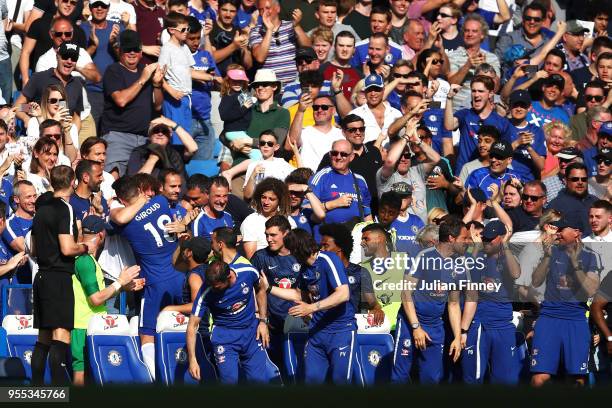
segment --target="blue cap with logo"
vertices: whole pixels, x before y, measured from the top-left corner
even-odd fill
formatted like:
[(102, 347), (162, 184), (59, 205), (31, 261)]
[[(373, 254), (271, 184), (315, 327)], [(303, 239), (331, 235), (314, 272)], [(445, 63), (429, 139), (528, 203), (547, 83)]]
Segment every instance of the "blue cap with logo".
[(598, 132), (599, 136), (600, 135), (612, 136), (612, 121), (609, 121), (602, 124)]
[(81, 225), (82, 230), (83, 234), (96, 234), (105, 230), (108, 231), (112, 230), (113, 228), (110, 224), (104, 221), (101, 217), (93, 215), (89, 215), (82, 220)]
[(506, 234), (507, 230), (505, 225), (501, 221), (497, 220), (492, 220), (486, 224), (483, 230), (481, 235), (483, 239), (491, 241), (498, 236), (502, 236)]
[(384, 86), (384, 82), (382, 76), (381, 76), (377, 74), (370, 74), (367, 78), (366, 76), (364, 89), (369, 89), (367, 88), (374, 87), (383, 88)]

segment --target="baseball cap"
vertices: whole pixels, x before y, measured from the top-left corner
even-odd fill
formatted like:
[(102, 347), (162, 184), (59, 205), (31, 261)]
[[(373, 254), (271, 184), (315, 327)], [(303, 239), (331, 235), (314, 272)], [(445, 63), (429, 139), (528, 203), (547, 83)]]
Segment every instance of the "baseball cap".
[(609, 121), (602, 124), (598, 132), (598, 135), (601, 135), (612, 136), (612, 121)]
[(405, 197), (412, 196), (413, 190), (413, 186), (405, 182), (396, 182), (398, 183), (394, 183), (391, 187), (391, 191), (392, 191), (403, 197)]
[(295, 56), (296, 61), (303, 60), (308, 60), (312, 61), (316, 59), (317, 59), (317, 55), (312, 47), (300, 47), (296, 52), (296, 58)]
[(185, 241), (181, 245), (181, 249), (190, 249), (192, 252), (196, 262), (204, 262), (207, 258), (211, 251), (211, 244), (209, 240), (201, 236), (197, 236)]
[(510, 107), (514, 106), (515, 104), (520, 102), (524, 103), (528, 105), (531, 105), (531, 98), (529, 92), (526, 90), (516, 90), (511, 93), (509, 100)]
[(238, 69), (232, 69), (227, 71), (227, 76), (231, 79), (235, 81), (249, 81), (245, 71)]
[(382, 88), (384, 87), (384, 82), (382, 76), (376, 74), (372, 74), (367, 77), (366, 76), (364, 90), (365, 90), (371, 87), (375, 87)]
[(565, 86), (565, 79), (559, 74), (553, 74), (544, 80), (544, 85), (547, 86), (556, 86), (560, 89), (563, 90)]
[(505, 159), (513, 156), (513, 150), (511, 144), (504, 141), (499, 141), (494, 143), (490, 150), (489, 156), (497, 156)]
[(594, 157), (595, 160), (602, 158), (608, 160), (612, 160), (612, 150), (608, 148), (603, 148), (598, 151), (598, 153)]
[(577, 220), (573, 217), (563, 217), (559, 220), (551, 223), (551, 225), (556, 226), (559, 230), (559, 231), (565, 228), (571, 228), (575, 229), (582, 230), (582, 224)]
[(527, 50), (523, 45), (519, 44), (515, 44), (508, 48), (507, 48), (503, 55), (503, 60), (506, 64), (510, 64), (517, 60), (522, 59), (527, 57), (531, 52)]
[(505, 225), (501, 221), (497, 220), (493, 220), (486, 224), (481, 234), (482, 238), (485, 240), (491, 241), (497, 237), (505, 235), (507, 231)]
[(110, 0), (92, 0), (94, 1), (90, 1), (90, 6), (92, 6), (97, 3), (102, 3), (107, 6), (111, 5), (110, 4)]
[(135, 50), (142, 51), (142, 45), (139, 34), (135, 31), (131, 30), (125, 30), (120, 34), (119, 39), (119, 44), (120, 50), (124, 52), (127, 50), (132, 51), (130, 50)]
[(96, 234), (104, 230), (108, 231), (113, 229), (111, 225), (105, 222), (101, 217), (93, 215), (89, 215), (82, 220), (81, 225), (83, 234)]
[(57, 52), (63, 59), (70, 57), (73, 57), (78, 60), (79, 52), (79, 48), (77, 44), (66, 42), (65, 42), (60, 45)]
[(574, 34), (582, 34), (590, 31), (589, 30), (589, 29), (583, 26), (576, 20), (571, 20), (567, 22), (566, 31), (567, 33)]
[(583, 156), (581, 151), (574, 147), (568, 147), (564, 148), (556, 154), (556, 158), (567, 160), (571, 160), (577, 157), (581, 157), (582, 158)]

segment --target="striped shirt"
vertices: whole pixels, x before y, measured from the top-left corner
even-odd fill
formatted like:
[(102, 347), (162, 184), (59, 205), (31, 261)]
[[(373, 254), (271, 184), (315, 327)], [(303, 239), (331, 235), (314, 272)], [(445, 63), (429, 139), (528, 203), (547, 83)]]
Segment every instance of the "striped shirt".
[[(260, 68), (272, 69), (276, 74), (279, 81), (281, 81), (283, 86), (289, 84), (297, 79), (297, 69), (295, 60), (297, 37), (294, 30), (292, 21), (281, 21), (281, 24), (277, 32), (273, 33), (270, 44), (268, 54), (263, 64)], [(266, 30), (262, 23), (260, 23), (250, 31), (249, 46), (252, 48), (257, 45), (262, 43)]]

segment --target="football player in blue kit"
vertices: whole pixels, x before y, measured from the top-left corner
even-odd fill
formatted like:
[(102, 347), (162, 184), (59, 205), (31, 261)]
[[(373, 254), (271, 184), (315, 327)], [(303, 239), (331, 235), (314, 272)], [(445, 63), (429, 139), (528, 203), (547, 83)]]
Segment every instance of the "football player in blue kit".
[(500, 220), (493, 220), (486, 225), (480, 237), (476, 234), (472, 234), (472, 239), (477, 244), (480, 239), (483, 246), (472, 252), (472, 257), (481, 261), (468, 271), (470, 283), (487, 284), (484, 290), (470, 292), (465, 303), (462, 320), (462, 344), (464, 348), (461, 361), (464, 382), (469, 384), (482, 383), (485, 376), (485, 371), (489, 368), (491, 383), (518, 384), (519, 368), (515, 355), (516, 343), (516, 329), (513, 324), (512, 293), (515, 279), (519, 278), (521, 271), (519, 263), (506, 243), (510, 236), (505, 225)]
[(540, 314), (535, 324), (532, 351), (531, 370), (532, 374), (531, 385), (538, 387), (543, 385), (559, 372), (560, 363), (563, 362), (565, 374), (574, 377), (577, 384), (584, 385), (587, 377), (591, 335), (586, 314), (588, 310), (587, 299), (595, 294), (599, 285), (599, 277), (596, 271), (598, 267), (594, 253), (584, 249), (581, 240), (580, 220), (565, 217), (551, 225), (557, 226), (557, 245), (551, 245), (550, 240), (542, 241), (544, 256), (532, 274), (532, 285), (536, 288), (546, 283), (544, 299), (541, 305)]
[[(221, 383), (226, 384), (236, 384), (239, 379), (239, 367), (244, 370), (247, 382), (268, 382), (270, 378), (267, 370), (268, 356), (265, 349), (269, 344), (268, 319), (261, 316), (267, 316), (267, 297), (265, 287), (259, 283), (259, 274), (246, 258), (239, 255), (236, 250), (237, 235), (231, 228), (221, 227), (214, 230), (212, 235), (211, 246), (215, 255), (218, 259), (209, 265), (205, 274), (206, 280), (195, 300), (187, 331), (187, 345), (190, 373), (195, 379), (200, 380), (200, 372), (195, 351), (196, 333), (204, 313), (207, 309), (213, 317), (213, 325), (210, 338)], [(256, 307), (260, 317), (256, 316)]]
[(127, 185), (117, 193), (120, 200), (126, 207), (123, 212), (122, 223), (117, 217), (113, 217), (113, 221), (122, 235), (129, 243), (134, 253), (137, 264), (141, 266), (141, 275), (145, 280), (145, 286), (140, 306), (139, 329), (143, 359), (153, 377), (155, 377), (155, 357), (154, 338), (158, 313), (167, 305), (178, 304), (182, 303), (182, 290), (186, 274), (176, 271), (173, 265), (173, 256), (178, 247), (177, 237), (168, 231), (168, 225), (172, 222), (173, 212), (169, 205), (167, 198), (161, 195), (155, 195), (143, 204), (136, 178), (127, 180)]
[[(268, 247), (256, 251), (250, 261), (257, 271), (265, 275), (269, 284), (282, 288), (293, 288), (297, 287), (300, 275), (300, 265), (297, 260), (284, 245), (284, 239), (291, 229), (288, 219), (284, 216), (277, 214), (268, 219), (265, 224), (265, 231)], [(267, 295), (270, 338), (270, 347), (268, 351), (272, 360), (277, 366), (282, 367), (282, 344), (284, 337), (284, 324), (293, 303), (274, 296)]]
[(469, 237), (469, 233), (465, 226), (459, 219), (451, 218), (441, 224), (439, 230), (439, 243), (420, 252), (414, 260), (411, 268), (406, 271), (402, 296), (402, 307), (398, 312), (391, 381), (395, 383), (404, 383), (409, 381), (412, 364), (416, 362), (419, 382), (423, 384), (439, 383), (443, 375), (443, 360), (445, 331), (443, 317), (448, 303), (448, 315), (453, 334), (449, 354), (455, 363), (460, 356), (461, 346), (460, 326), (461, 312), (459, 301), (458, 278), (462, 269), (463, 257)]
[(329, 374), (334, 384), (351, 384), (354, 367), (356, 327), (355, 310), (349, 301), (350, 295), (348, 280), (342, 263), (336, 255), (330, 252), (320, 251), (318, 245), (312, 236), (302, 229), (295, 229), (288, 233), (284, 244), (301, 264), (301, 272), (299, 288), (286, 289), (270, 285), (266, 282), (267, 290), (273, 295), (295, 303), (289, 310), (290, 316), (299, 317), (313, 316), (310, 322), (308, 340), (304, 352), (305, 382), (309, 384), (323, 384)]

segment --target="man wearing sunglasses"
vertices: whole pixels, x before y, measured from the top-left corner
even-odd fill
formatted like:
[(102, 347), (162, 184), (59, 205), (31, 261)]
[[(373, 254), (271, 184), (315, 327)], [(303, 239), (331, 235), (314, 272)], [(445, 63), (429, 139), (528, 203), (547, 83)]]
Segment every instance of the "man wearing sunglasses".
[(521, 196), (521, 205), (507, 211), (512, 223), (513, 232), (532, 231), (538, 229), (539, 220), (543, 213), (544, 208), (547, 203), (547, 190), (545, 185), (539, 180), (533, 180), (525, 183)]
[[(84, 97), (83, 90), (84, 88), (82, 79), (72, 74), (76, 68), (80, 53), (80, 47), (73, 43), (69, 43), (65, 42), (60, 45), (57, 51), (56, 60), (56, 66), (33, 74), (30, 81), (23, 88), (22, 93), (17, 99), (16, 104), (28, 103), (34, 101), (40, 103), (42, 95), (47, 86), (53, 84), (57, 84), (64, 87), (67, 95), (68, 109), (73, 118), (78, 120), (77, 129), (80, 125), (79, 115), (84, 109)], [(18, 112), (17, 115), (20, 119), (27, 120), (29, 116), (24, 112)]]
[(608, 149), (612, 149), (612, 121), (608, 121), (603, 123), (602, 123), (597, 134), (597, 141), (596, 145), (584, 151), (584, 162), (589, 170), (589, 176), (596, 176), (598, 172), (597, 168), (598, 164), (595, 157), (601, 149), (607, 148)]
[(312, 177), (309, 184), (311, 189), (323, 204), (326, 211), (325, 221), (326, 223), (351, 221), (357, 217), (360, 221), (364, 220), (368, 221), (372, 219), (370, 206), (371, 196), (364, 178), (359, 174), (354, 174), (348, 166), (355, 156), (351, 144), (345, 140), (340, 140), (332, 143), (332, 149), (329, 153), (331, 160), (331, 166), (323, 168)]
[(588, 236), (592, 231), (588, 222), (588, 210), (598, 198), (588, 192), (588, 171), (585, 165), (581, 163), (572, 163), (565, 170), (565, 188), (559, 192), (558, 196), (550, 202), (548, 208), (553, 208), (563, 213), (565, 218), (577, 220), (584, 236)]
[(612, 167), (612, 149), (608, 148), (603, 148), (593, 157), (597, 165), (595, 175), (589, 179), (589, 192), (601, 199), (609, 199), (610, 195), (608, 192), (608, 188)]
[(609, 109), (610, 103), (610, 98), (606, 98), (607, 92), (606, 83), (598, 79), (595, 79), (588, 82), (585, 86), (582, 96), (584, 100), (584, 109), (581, 113), (579, 108), (578, 112), (570, 118), (571, 138), (577, 141), (587, 132), (588, 125), (587, 116), (587, 111), (596, 106), (603, 106)]
[(554, 33), (549, 30), (543, 28), (543, 22), (547, 12), (546, 8), (538, 2), (532, 2), (523, 9), (521, 29), (502, 35), (498, 40), (496, 44), (495, 53), (501, 62), (503, 59), (504, 52), (514, 44), (519, 44), (524, 46), (527, 51), (532, 50), (537, 54), (553, 35)]

